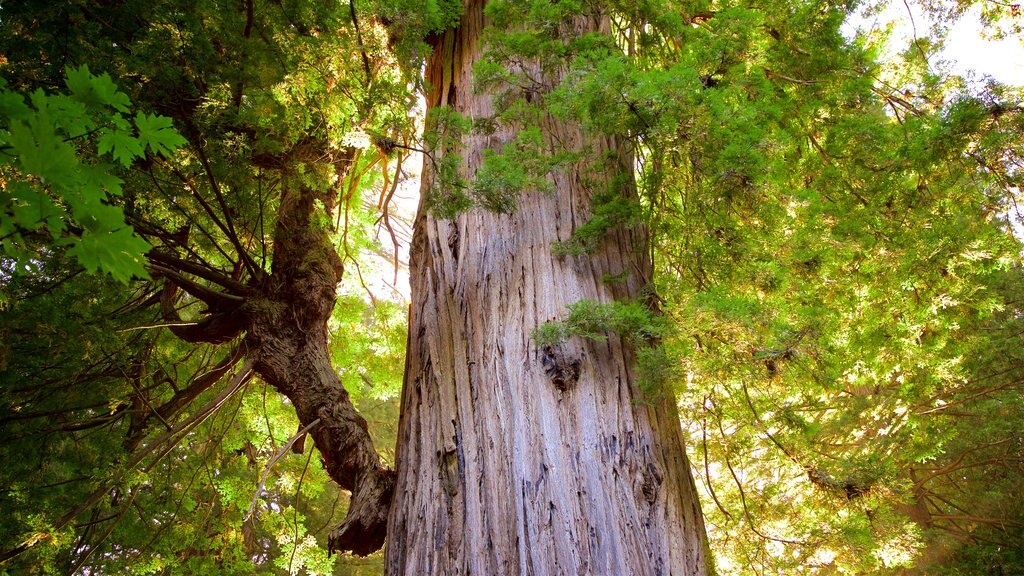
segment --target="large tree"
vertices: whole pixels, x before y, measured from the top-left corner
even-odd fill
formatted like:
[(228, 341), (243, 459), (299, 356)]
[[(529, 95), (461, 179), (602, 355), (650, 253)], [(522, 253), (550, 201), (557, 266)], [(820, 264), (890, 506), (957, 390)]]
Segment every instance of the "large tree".
[[(255, 376), (284, 395), (319, 450), (327, 474), (352, 494), (345, 522), (331, 535), (331, 548), (365, 554), (381, 548), (393, 479), (372, 445), (366, 420), (356, 412), (331, 361), (327, 332), (344, 266), (331, 230), (341, 233), (345, 254), (355, 243), (348, 218), (359, 172), (378, 160), (341, 141), (356, 123), (382, 123), (392, 137), (401, 137), (407, 97), (380, 94), (404, 85), (401, 75), (388, 76), (379, 35), (363, 40), (353, 11), (301, 3), (126, 3), (107, 6), (73, 2), (45, 6), (30, 2), (3, 7), (12, 86), (25, 92), (60, 89), (63, 67), (89, 63), (96, 70), (136, 80), (130, 95), (141, 107), (169, 116), (188, 142), (175, 157), (166, 149), (142, 153), (145, 115), (132, 126), (105, 107), (126, 108), (127, 95), (115, 95), (108, 75), (85, 80), (85, 89), (67, 82), (74, 100), (58, 119), (89, 105), (110, 118), (79, 122), (67, 141), (99, 135), (98, 158), (84, 150), (82, 166), (113, 171), (101, 162), (110, 156), (132, 166), (119, 174), (124, 179), (125, 217), (150, 245), (144, 267), (130, 271), (153, 278), (128, 305), (137, 321), (156, 310), (160, 320), (140, 323), (167, 330), (202, 354), (201, 363), (172, 360), (171, 373), (154, 355), (190, 354), (187, 347), (154, 352), (166, 344), (143, 334), (136, 349), (116, 345), (88, 368), (73, 367), (82, 385), (120, 371), (130, 386), (125, 404), (115, 400), (109, 417), (95, 415), (93, 400), (65, 408), (60, 404), (41, 411), (40, 393), (47, 388), (9, 390), (11, 407), (28, 414), (7, 421), (32, 420), (46, 413), (86, 422), (69, 427), (76, 430), (123, 425), (125, 456), (114, 456), (112, 474), (86, 474), (92, 486), (69, 511), (43, 523), (42, 531), (55, 534), (70, 526), (80, 514), (108, 506), (117, 509), (135, 500), (130, 475), (156, 471), (172, 446), (223, 406)], [(46, 173), (32, 173), (25, 153), (13, 173), (40, 184), (58, 206), (72, 196)], [(68, 563), (80, 566), (106, 537), (84, 532)], [(37, 262), (41, 277), (56, 280), (74, 263)], [(37, 112), (27, 125), (46, 125), (50, 117), (35, 99)], [(39, 241), (37, 231), (24, 230), (22, 246)], [(39, 366), (18, 365), (15, 370), (32, 377)], [(13, 58), (24, 51), (41, 53), (39, 60)], [(31, 297), (32, 289), (20, 295), (15, 277), (10, 280), (16, 298)], [(24, 542), (3, 555), (12, 558), (30, 546)], [(79, 244), (84, 244), (92, 228), (86, 220)], [(11, 135), (18, 135), (22, 125), (11, 120)], [(77, 261), (94, 270), (98, 265), (81, 257)], [(11, 345), (31, 347), (29, 339)]]
[[(489, 15), (497, 16), (499, 26), (524, 26), (510, 21), (507, 4), (485, 12), (483, 2), (466, 1), (458, 25), (436, 36), (426, 71), (429, 130), (440, 132), (423, 172), (424, 201), (415, 225), (410, 268), (413, 299), (397, 458), (398, 474), (388, 536), (387, 566), (395, 574), (706, 574), (703, 522), (671, 397), (645, 398), (636, 366), (637, 343), (622, 335), (542, 341), (536, 330), (584, 299), (597, 305), (654, 302), (650, 295), (651, 269), (646, 228), (640, 223), (611, 225), (585, 254), (557, 254), (555, 247), (571, 241), (577, 227), (592, 218), (595, 197), (612, 197), (627, 203), (638, 202), (632, 176), (633, 156), (628, 140), (583, 129), (578, 121), (556, 118), (537, 105), (564, 79), (569, 63), (537, 54), (504, 67), (510, 78), (481, 87), (472, 74), (485, 61), (483, 37)], [(547, 30), (525, 32), (572, 48), (589, 36), (611, 37), (608, 8), (574, 6), (546, 16)], [(465, 195), (477, 206), (450, 218), (427, 202), (453, 203)], [(525, 187), (514, 180), (517, 169), (527, 176)], [(513, 166), (532, 160), (544, 169)]]
[[(844, 40), (839, 28), (852, 7), (828, 3), (459, 1), (385, 2), (63, 0), (8, 2), (2, 7), (0, 274), (4, 515), (0, 521), (3, 567), (28, 572), (228, 573), (330, 571), (326, 550), (372, 553), (386, 544), (386, 569), (395, 574), (484, 573), (705, 574), (711, 559), (683, 438), (698, 440), (713, 540), (729, 572), (814, 570), (895, 571), (911, 562), (920, 530), (943, 529), (1002, 562), (1023, 510), (996, 505), (1020, 486), (1020, 389), (1014, 342), (1019, 322), (1019, 245), (1008, 233), (1003, 212), (1019, 186), (1021, 115), (1015, 92), (993, 84), (980, 89), (929, 69), (927, 44), (916, 43), (891, 70), (873, 60), (874, 44)], [(412, 302), (406, 348), (402, 312), (366, 290), (367, 255), (398, 239), (391, 201), (413, 150), (424, 154), (422, 195), (411, 244)], [(397, 434), (386, 422), (406, 353)], [(418, 93), (426, 96), (427, 124), (417, 135)], [(341, 507), (328, 478), (352, 495)], [(323, 466), (310, 466), (310, 436)]]

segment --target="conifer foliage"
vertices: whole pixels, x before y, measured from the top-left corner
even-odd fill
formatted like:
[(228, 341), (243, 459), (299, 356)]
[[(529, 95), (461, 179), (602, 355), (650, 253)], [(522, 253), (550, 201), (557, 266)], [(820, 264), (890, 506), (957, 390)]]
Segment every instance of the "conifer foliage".
[[(557, 194), (567, 174), (589, 194), (580, 219), (535, 257), (561, 264), (598, 259), (618, 230), (638, 239), (644, 265), (599, 277), (614, 302), (580, 298), (557, 317), (522, 330), (566, 395), (586, 365), (560, 365), (563, 346), (621, 345), (635, 364), (635, 407), (677, 406), (708, 533), (706, 545), (717, 574), (1024, 574), (1024, 357), (1024, 282), (1017, 206), (1024, 167), (1024, 95), (1018, 87), (951, 74), (937, 61), (944, 35), (971, 3), (923, 5), (937, 24), (905, 43), (876, 31), (844, 36), (843, 24), (860, 6), (851, 2), (731, 0), (493, 0), (486, 3), (472, 90), (489, 97), (494, 114), (466, 115), (446, 99), (423, 119), (420, 100), (451, 78), (423, 78), (424, 64), (465, 15), (456, 0), (315, 2), (302, 0), (18, 0), (0, 9), (0, 574), (382, 574), (384, 538), (391, 508), (408, 314), (406, 304), (373, 287), (381, 256), (397, 270), (404, 233), (392, 201), (420, 151), (427, 174), (420, 218), (455, 224), (478, 213), (518, 219), (523, 200)], [(1017, 6), (987, 3), (982, 14), (994, 34), (1020, 34)], [(570, 126), (596, 145), (565, 144), (549, 127)], [(581, 35), (565, 32), (582, 17), (602, 24)], [(596, 161), (595, 150), (623, 152)]]

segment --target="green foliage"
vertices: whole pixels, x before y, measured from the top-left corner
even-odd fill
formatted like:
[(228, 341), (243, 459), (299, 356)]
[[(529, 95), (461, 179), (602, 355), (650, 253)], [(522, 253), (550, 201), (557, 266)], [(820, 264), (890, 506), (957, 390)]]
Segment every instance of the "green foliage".
[(637, 301), (601, 303), (593, 300), (581, 300), (567, 307), (569, 315), (563, 320), (544, 323), (536, 328), (532, 336), (537, 346), (554, 345), (567, 338), (576, 337), (600, 341), (606, 339), (609, 332), (614, 333), (635, 344), (643, 344), (664, 336), (670, 328), (663, 318), (657, 315), (645, 304)]
[(551, 172), (572, 159), (574, 155), (564, 151), (556, 154), (547, 154), (543, 134), (537, 126), (531, 126), (520, 131), (513, 142), (504, 145), (501, 153), (490, 150), (485, 151), (482, 164), (477, 171), (472, 184), (473, 194), (477, 202), (484, 208), (495, 212), (508, 214), (515, 210), (518, 196), (529, 189), (553, 193), (553, 186), (547, 177)]
[(471, 128), (471, 122), (450, 107), (435, 107), (426, 121), (427, 128), (424, 132), (423, 140), (427, 156), (433, 165), (432, 180), (425, 186), (426, 204), (429, 210), (443, 218), (453, 218), (473, 205), (468, 189), (469, 187), (465, 177), (461, 172), (462, 157), (457, 151), (463, 137)]
[(109, 156), (126, 168), (144, 156), (147, 148), (154, 154), (171, 155), (185, 140), (172, 128), (170, 119), (140, 112), (135, 116), (134, 129), (126, 118), (130, 104), (128, 96), (120, 92), (107, 74), (93, 75), (85, 64), (77, 69), (67, 68), (67, 94), (47, 94), (38, 88), (27, 97), (10, 90), (0, 79), (0, 146), (5, 152), (0, 158), (0, 177), (4, 181), (0, 199), (0, 251), (18, 266), (31, 266), (30, 241), (26, 237), (42, 232), (47, 233), (55, 246), (67, 247), (87, 271), (108, 273), (120, 282), (127, 282), (133, 277), (149, 277), (143, 266), (143, 255), (151, 247), (126, 224), (123, 209), (110, 203), (114, 197), (121, 196), (123, 180), (114, 175), (114, 168), (95, 157), (90, 162), (83, 144), (98, 133), (95, 156)]
[(543, 133), (537, 126), (525, 126), (512, 141), (503, 145), (501, 150), (485, 149), (481, 164), (471, 177), (465, 173), (463, 158), (459, 151), (463, 137), (471, 133), (486, 134), (491, 131), (493, 122), (501, 119), (472, 121), (449, 107), (438, 107), (431, 110), (424, 136), (425, 149), (433, 169), (427, 193), (427, 208), (442, 218), (452, 218), (476, 205), (493, 212), (508, 214), (516, 209), (519, 195), (528, 190), (551, 191), (552, 185), (548, 177), (551, 172), (576, 159), (578, 155), (565, 151), (550, 152)]
[(601, 242), (607, 235), (609, 230), (618, 226), (635, 226), (642, 221), (641, 207), (636, 200), (623, 195), (622, 191), (629, 177), (621, 175), (616, 178), (612, 178), (607, 192), (596, 194), (593, 200), (592, 214), (588, 220), (575, 228), (570, 240), (554, 242), (550, 250), (554, 256), (582, 256), (592, 253), (599, 248)]
[(598, 341), (604, 341), (610, 333), (614, 333), (635, 347), (639, 387), (646, 400), (654, 400), (663, 396), (680, 377), (677, 359), (659, 341), (673, 332), (673, 326), (644, 303), (637, 301), (602, 303), (591, 300), (582, 300), (568, 306), (568, 315), (563, 320), (547, 322), (537, 327), (531, 336), (538, 347), (557, 345), (567, 338), (576, 337)]
[[(421, 141), (434, 170), (425, 205), (446, 219), (473, 207), (509, 213), (524, 191), (551, 189), (552, 175), (588, 153), (567, 153), (540, 126), (549, 119), (580, 124), (594, 137), (632, 146), (632, 158), (600, 158), (586, 175), (594, 195), (590, 218), (552, 248), (556, 256), (585, 257), (618, 228), (650, 229), (659, 312), (640, 302), (576, 302), (564, 319), (537, 327), (538, 346), (573, 337), (601, 340), (615, 333), (634, 348), (642, 400), (677, 394), (719, 574), (1020, 573), (1021, 480), (1023, 267), (1007, 209), (1019, 200), (1023, 120), (1020, 89), (948, 76), (932, 66), (942, 30), (920, 37), (885, 63), (879, 34), (847, 41), (839, 31), (852, 3), (616, 1), (604, 3), (488, 1), (484, 56), (474, 67), (475, 88), (493, 96), (494, 116), (470, 119), (447, 107), (434, 110)], [(144, 253), (196, 285), (176, 302), (182, 325), (197, 323), (223, 300), (265, 283), (278, 263), (271, 240), (280, 206), (301, 189), (317, 193), (309, 227), (333, 238), (347, 270), (328, 324), (332, 361), (379, 445), (393, 446), (405, 335), (405, 306), (368, 296), (362, 281), (381, 271), (381, 206), (416, 127), (412, 115), (427, 36), (457, 25), (462, 2), (317, 3), (132, 1), (4, 4), (0, 38), (5, 83), (0, 88), (0, 373), (1, 544), (31, 546), (9, 573), (81, 573), (186, 574), (380, 573), (380, 557), (363, 564), (324, 557), (323, 540), (344, 512), (344, 499), (311, 453), (287, 454), (273, 465), (252, 518), (244, 519), (265, 467), (298, 426), (293, 405), (255, 378), (210, 416), (166, 445), (153, 443), (222, 390), (212, 386), (167, 416), (152, 416), (229, 356), (232, 345), (189, 345), (157, 327), (162, 284), (145, 283)], [(497, 125), (515, 128), (516, 138), (489, 149), (475, 174), (466, 174), (462, 139), (493, 134)], [(572, 19), (610, 14), (610, 34), (575, 35)], [(1010, 5), (986, 5), (998, 33), (1016, 33)], [(968, 4), (929, 5), (946, 27)], [(58, 521), (100, 488), (103, 496), (71, 522)], [(330, 255), (320, 248), (299, 259), (307, 271)], [(151, 445), (155, 451), (134, 467), (131, 459)], [(379, 148), (358, 149), (372, 133)], [(616, 290), (628, 277), (603, 278)]]
[(648, 401), (660, 400), (666, 397), (672, 397), (681, 380), (685, 375), (680, 368), (680, 357), (672, 352), (663, 344), (640, 346), (636, 348), (636, 364), (639, 386), (644, 399)]
[[(1020, 139), (1020, 120), (991, 115), (1015, 101), (1012, 89), (974, 95), (954, 78), (941, 79), (913, 63), (899, 67), (901, 78), (876, 81), (880, 66), (845, 44), (838, 32), (841, 13), (807, 10), (730, 9), (686, 30), (654, 28), (653, 33), (684, 35), (679, 50), (666, 55), (638, 47), (630, 63), (581, 61), (580, 67), (620, 79), (622, 94), (644, 87), (657, 122), (630, 118), (629, 105), (563, 106), (562, 110), (620, 134), (639, 133), (640, 185), (656, 244), (657, 284), (666, 315), (685, 329), (670, 334), (663, 345), (679, 352), (687, 385), (680, 388), (684, 421), (698, 449), (697, 467), (720, 573), (896, 573), (936, 550), (953, 548), (949, 532), (971, 543), (956, 507), (981, 511), (979, 523), (1018, 515), (1014, 507), (1000, 512), (988, 506), (1017, 487), (1010, 479), (993, 491), (977, 476), (960, 476), (953, 490), (949, 471), (970, 460), (998, 479), (1014, 474), (1015, 461), (977, 447), (1010, 441), (1014, 434), (981, 422), (1019, 421), (1021, 414), (998, 409), (1020, 395), (1016, 377), (981, 358), (1017, 355), (992, 328), (1011, 330), (1021, 250), (1000, 214), (1015, 197), (1012, 142)], [(914, 506), (926, 508), (932, 520), (910, 522), (907, 511)], [(914, 102), (899, 102), (896, 86), (913, 86)], [(658, 98), (659, 90), (675, 90), (676, 98)], [(1005, 531), (995, 538), (1010, 543), (1012, 536)]]

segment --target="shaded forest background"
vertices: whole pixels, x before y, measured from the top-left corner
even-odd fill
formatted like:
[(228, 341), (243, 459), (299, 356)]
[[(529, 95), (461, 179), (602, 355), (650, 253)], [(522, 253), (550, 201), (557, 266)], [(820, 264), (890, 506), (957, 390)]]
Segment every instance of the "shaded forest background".
[[(481, 90), (496, 90), (502, 111), (496, 119), (433, 118), (425, 136), (419, 106), (424, 40), (458, 20), (459, 4), (451, 2), (64, 1), (3, 3), (0, 7), (0, 553), (0, 574), (382, 574), (382, 559), (327, 555), (327, 534), (344, 518), (348, 497), (329, 477), (286, 396), (244, 370), (242, 340), (228, 326), (220, 339), (188, 341), (189, 327), (222, 327), (233, 304), (273, 267), (273, 232), (286, 190), (297, 185), (318, 193), (315, 225), (327, 234), (344, 270), (328, 325), (331, 360), (387, 464), (392, 464), (406, 334), (406, 303), (384, 284), (398, 282), (399, 245), (408, 233), (392, 201), (420, 161), (458, 132), (487, 131), (487, 122), (521, 121), (520, 138), (494, 154), (475, 182), (441, 181), (424, 202), (439, 215), (470, 209), (515, 210), (516, 191), (544, 186), (546, 175), (568, 161), (529, 128), (529, 118), (545, 113), (576, 120), (595, 133), (627, 138), (637, 157), (638, 203), (598, 197), (593, 214), (555, 253), (583, 256), (610, 226), (629, 223), (650, 228), (655, 273), (649, 294), (660, 314), (581, 301), (537, 338), (655, 335), (658, 344), (637, 350), (649, 397), (677, 397), (719, 574), (1024, 574), (1024, 365), (1021, 243), (1013, 234), (1021, 179), (1024, 118), (1020, 88), (951, 74), (935, 61), (944, 35), (971, 3), (927, 3), (934, 25), (907, 43), (873, 31), (848, 40), (840, 31), (855, 3), (727, 1), (491, 2), (487, 60), (474, 71)], [(562, 42), (551, 23), (583, 9), (611, 13), (616, 35)], [(539, 99), (514, 68), (523, 57), (569, 68), (563, 85)], [(1019, 6), (980, 2), (989, 33), (1020, 37)]]

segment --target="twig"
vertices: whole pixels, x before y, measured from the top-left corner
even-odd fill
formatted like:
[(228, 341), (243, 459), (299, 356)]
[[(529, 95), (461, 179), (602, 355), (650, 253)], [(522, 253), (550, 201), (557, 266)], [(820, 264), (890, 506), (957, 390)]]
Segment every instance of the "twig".
[(263, 474), (251, 501), (249, 509), (243, 518), (243, 522), (248, 521), (252, 516), (255, 510), (259, 497), (263, 490), (271, 469), (291, 448), (299, 439), (320, 423), (320, 418), (318, 418), (300, 430), (287, 441), (272, 457), (267, 463)]
[(298, 547), (298, 535), (299, 531), (298, 518), (298, 506), (301, 494), (301, 487), (308, 469), (312, 456), (314, 450), (310, 450), (298, 483), (296, 489), (293, 506), (293, 516), (294, 534), (292, 544), (292, 551), (288, 570), (291, 575), (294, 558)]
[(132, 327), (117, 330), (116, 332), (120, 333), (138, 330), (153, 329), (169, 327), (194, 326), (200, 325), (196, 322), (171, 322), (165, 323)]

